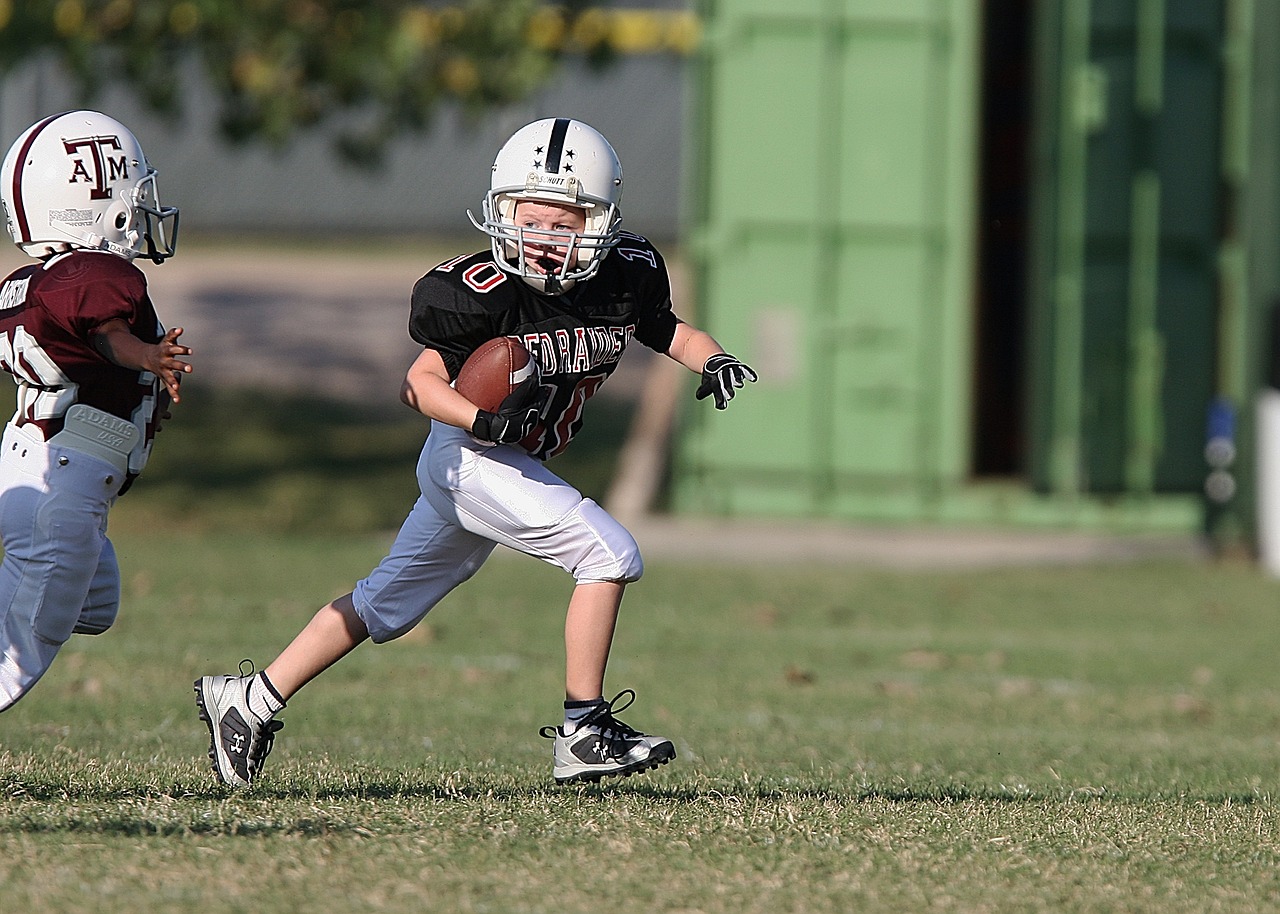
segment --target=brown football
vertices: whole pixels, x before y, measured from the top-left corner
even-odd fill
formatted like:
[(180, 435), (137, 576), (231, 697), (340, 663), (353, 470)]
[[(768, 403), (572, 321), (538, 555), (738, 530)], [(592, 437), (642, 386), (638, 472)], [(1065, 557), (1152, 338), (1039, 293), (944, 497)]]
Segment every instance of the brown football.
[(510, 338), (500, 337), (488, 341), (475, 350), (464, 363), (455, 381), (455, 388), (479, 408), (495, 413), (504, 399), (522, 382), (537, 372), (537, 365), (524, 345)]

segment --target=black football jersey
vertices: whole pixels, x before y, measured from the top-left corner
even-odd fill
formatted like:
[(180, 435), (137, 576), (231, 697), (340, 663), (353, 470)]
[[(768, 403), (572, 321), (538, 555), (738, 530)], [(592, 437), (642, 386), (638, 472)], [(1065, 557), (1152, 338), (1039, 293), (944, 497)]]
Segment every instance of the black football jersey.
[(662, 354), (670, 348), (678, 321), (672, 310), (670, 281), (662, 256), (646, 238), (626, 232), (604, 258), (596, 275), (560, 295), (542, 295), (519, 278), (497, 268), (488, 250), (450, 260), (435, 267), (414, 285), (409, 330), (413, 340), (440, 353), (451, 378), (455, 378), (467, 358), (487, 340), (503, 336), (521, 341), (537, 360), (548, 397), (541, 424), (520, 445), (543, 461), (563, 451), (582, 426), (584, 406), (616, 368), (631, 338)]

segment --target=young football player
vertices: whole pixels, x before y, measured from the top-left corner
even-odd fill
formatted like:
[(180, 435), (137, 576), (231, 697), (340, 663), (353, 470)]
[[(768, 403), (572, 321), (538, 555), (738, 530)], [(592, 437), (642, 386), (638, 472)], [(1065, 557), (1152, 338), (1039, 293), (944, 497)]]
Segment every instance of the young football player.
[(182, 328), (164, 329), (148, 296), (146, 277), (132, 261), (141, 254), (159, 264), (174, 253), (178, 211), (158, 203), (154, 171), (133, 134), (117, 120), (93, 111), (72, 111), (44, 118), (26, 130), (10, 148), (0, 169), (0, 191), (7, 227), (16, 245), (36, 260), (10, 274), (0, 286), (0, 364), (17, 382), (16, 408), (0, 443), (0, 538), (5, 553), (0, 568), (0, 712), (12, 706), (32, 688), (73, 633), (100, 635), (112, 625), (119, 609), (120, 581), (116, 555), (106, 532), (108, 511), (143, 469), (170, 400), (179, 401), (179, 375), (190, 372), (190, 348), (178, 342)]
[[(381, 643), (407, 633), (449, 592), (476, 573), (498, 543), (560, 567), (575, 578), (565, 624), (566, 681), (563, 723), (540, 731), (553, 741), (554, 779), (561, 784), (651, 770), (675, 757), (672, 741), (638, 731), (613, 716), (635, 698), (629, 689), (606, 701), (604, 675), (624, 587), (642, 575), (638, 544), (621, 524), (542, 463), (565, 449), (581, 426), (583, 408), (614, 370), (632, 338), (700, 374), (697, 398), (711, 396), (721, 410), (754, 372), (722, 349), (711, 336), (674, 316), (664, 259), (647, 239), (621, 230), (622, 168), (609, 142), (590, 126), (569, 118), (548, 118), (523, 126), (498, 150), (480, 219), (467, 215), (492, 240), (489, 249), (439, 264), (416, 283), (411, 300), (410, 335), (424, 347), (403, 381), (401, 400), (433, 421), (416, 470), (421, 492), (386, 557), (353, 591), (323, 607), (278, 657), (257, 674), (205, 676), (195, 682), (198, 707), (210, 730), (213, 771), (223, 783), (246, 787), (259, 772), (281, 722), (274, 717), (301, 687), (367, 639)], [(540, 370), (540, 386), (510, 398), (494, 413), (479, 408), (450, 385), (470, 354), (495, 336), (519, 340), (534, 355)]]

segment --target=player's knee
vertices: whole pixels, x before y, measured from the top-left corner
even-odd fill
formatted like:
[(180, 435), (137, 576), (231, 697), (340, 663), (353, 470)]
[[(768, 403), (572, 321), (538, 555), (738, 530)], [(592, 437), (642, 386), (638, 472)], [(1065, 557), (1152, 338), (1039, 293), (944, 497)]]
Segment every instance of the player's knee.
[(606, 582), (625, 584), (639, 580), (643, 573), (643, 561), (638, 549), (633, 540), (631, 547), (621, 550), (610, 550), (606, 552), (594, 552), (586, 557), (584, 561), (573, 570), (576, 583)]
[(577, 583), (599, 582), (603, 581), (626, 583), (638, 580), (643, 575), (643, 562), (638, 545), (630, 533), (615, 519), (591, 499), (584, 499), (576, 510), (579, 521), (591, 529), (593, 534), (587, 547), (572, 571)]
[(114, 623), (117, 617), (119, 609), (119, 603), (109, 605), (86, 608), (80, 615), (73, 629), (74, 634), (98, 635), (107, 631)]

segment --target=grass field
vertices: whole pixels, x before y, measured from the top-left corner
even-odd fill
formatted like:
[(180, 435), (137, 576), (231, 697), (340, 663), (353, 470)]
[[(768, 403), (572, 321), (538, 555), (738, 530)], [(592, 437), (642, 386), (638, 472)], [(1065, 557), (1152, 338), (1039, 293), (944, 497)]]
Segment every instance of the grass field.
[[(355, 462), (366, 447), (391, 454), (366, 485), (380, 508), (361, 513), (360, 476), (336, 459), (292, 469), (246, 497), (239, 525), (226, 495), (289, 440), (282, 430), (248, 425), (234, 448), (200, 427), (166, 432), (152, 478), (121, 502), (113, 528), (125, 579), (120, 622), (102, 638), (75, 638), (33, 694), (0, 718), (0, 894), (6, 911), (290, 912), (295, 911), (585, 912), (1280, 911), (1280, 681), (1276, 583), (1243, 566), (1184, 563), (914, 574), (825, 566), (785, 568), (654, 562), (627, 595), (609, 685), (640, 693), (626, 721), (673, 738), (680, 757), (660, 771), (595, 787), (556, 789), (539, 726), (559, 721), (565, 577), (531, 560), (501, 554), (404, 640), (359, 650), (294, 698), (261, 781), (240, 794), (214, 785), (190, 684), (201, 673), (231, 671), (247, 656), (264, 665), (320, 605), (367, 572), (389, 541), (380, 512), (401, 513), (412, 478), (411, 429), (356, 432), (352, 416), (343, 447)], [(226, 479), (183, 484), (180, 469), (222, 464)]]

